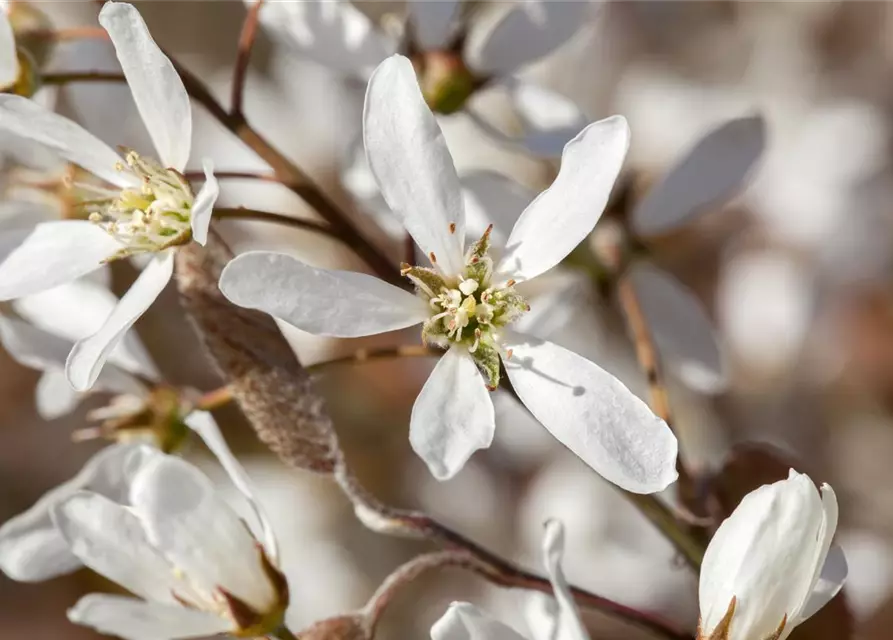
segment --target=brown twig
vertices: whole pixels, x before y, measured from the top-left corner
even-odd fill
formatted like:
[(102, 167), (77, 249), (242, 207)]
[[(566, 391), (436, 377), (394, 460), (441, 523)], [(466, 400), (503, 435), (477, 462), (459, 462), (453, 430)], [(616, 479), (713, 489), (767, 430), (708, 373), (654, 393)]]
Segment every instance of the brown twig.
[(41, 29), (27, 32), (27, 36), (35, 38), (48, 39), (59, 41), (68, 41), (84, 39), (109, 39), (108, 33), (102, 27), (84, 26), (83, 26), (56, 29)]
[[(220, 171), (214, 170), (214, 176), (219, 179), (241, 179), (261, 181), (280, 184), (280, 181), (273, 175), (269, 175), (244, 171)], [(190, 181), (205, 181), (205, 174), (201, 171), (186, 171), (183, 175)]]
[(243, 23), (238, 45), (237, 59), (234, 65), (230, 110), (233, 115), (242, 115), (244, 87), (252, 49), (257, 35), (260, 11), (263, 5), (264, 0), (255, 0), (254, 4), (249, 8)]
[(368, 349), (361, 349), (348, 355), (306, 366), (305, 369), (310, 372), (316, 372), (334, 365), (349, 364), (358, 364), (381, 359), (408, 357), (440, 357), (444, 351), (421, 345), (402, 345)]
[(73, 82), (124, 82), (126, 80), (123, 74), (118, 72), (94, 71), (46, 73), (41, 76), (42, 84), (49, 85), (61, 85)]
[(277, 213), (241, 207), (235, 208), (214, 208), (213, 219), (247, 220), (262, 221), (285, 225), (329, 236), (337, 240), (342, 240), (327, 224)]

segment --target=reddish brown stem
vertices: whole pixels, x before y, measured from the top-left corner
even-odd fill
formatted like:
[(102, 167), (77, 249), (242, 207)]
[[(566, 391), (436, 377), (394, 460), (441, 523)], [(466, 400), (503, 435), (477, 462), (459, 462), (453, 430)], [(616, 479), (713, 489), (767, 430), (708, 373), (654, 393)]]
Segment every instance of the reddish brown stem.
[(256, 0), (254, 4), (250, 7), (244, 20), (238, 46), (237, 58), (234, 67), (231, 100), (231, 113), (237, 115), (242, 113), (245, 82), (252, 49), (257, 36), (259, 21), (259, 16), (264, 0)]

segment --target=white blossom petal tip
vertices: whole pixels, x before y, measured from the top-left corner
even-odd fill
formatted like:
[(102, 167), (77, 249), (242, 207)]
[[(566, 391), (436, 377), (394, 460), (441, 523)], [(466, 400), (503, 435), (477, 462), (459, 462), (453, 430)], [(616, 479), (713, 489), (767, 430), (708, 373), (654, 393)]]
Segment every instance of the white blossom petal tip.
[(289, 255), (254, 250), (238, 256), (227, 264), (221, 275), (219, 286), (222, 293), (236, 305), (262, 311), (312, 334), (339, 337), (357, 337), (376, 334), (420, 324), (430, 316), (428, 306), (418, 297), (366, 274), (329, 270), (312, 267)]
[(524, 637), (506, 625), (492, 618), (470, 603), (462, 602), (453, 602), (442, 617), (431, 627), (431, 640), (525, 640)]
[(196, 196), (191, 211), (191, 222), (192, 236), (195, 241), (202, 245), (206, 245), (213, 209), (219, 195), (219, 185), (214, 173), (214, 165), (210, 159), (204, 159), (203, 164), (205, 182)]
[(16, 44), (13, 29), (6, 11), (0, 8), (0, 88), (7, 88), (15, 84), (19, 77), (20, 69)]
[(563, 640), (590, 640), (581, 620), (571, 591), (564, 574), (562, 566), (565, 546), (565, 534), (563, 525), (559, 520), (551, 519), (544, 524), (543, 557), (558, 606), (555, 612), (555, 619), (551, 625), (553, 632), (549, 637), (559, 638)]
[(676, 480), (677, 440), (665, 422), (653, 413), (648, 406), (615, 377), (583, 357), (552, 343), (514, 332), (506, 332), (504, 346), (513, 353), (504, 363), (510, 380), (520, 399), (543, 426), (557, 439), (603, 477), (624, 489), (637, 493), (653, 493), (664, 489)]

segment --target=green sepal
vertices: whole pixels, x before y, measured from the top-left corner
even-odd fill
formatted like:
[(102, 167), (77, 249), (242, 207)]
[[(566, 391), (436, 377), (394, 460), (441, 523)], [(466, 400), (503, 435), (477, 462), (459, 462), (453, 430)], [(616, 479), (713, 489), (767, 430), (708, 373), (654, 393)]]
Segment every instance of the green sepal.
[(401, 274), (407, 277), (425, 294), (429, 295), (420, 284), (429, 289), (435, 295), (439, 295), (442, 289), (446, 287), (445, 281), (434, 269), (430, 268), (415, 266), (410, 266), (404, 263), (401, 267)]
[(485, 378), (489, 389), (493, 390), (498, 387), (500, 380), (500, 358), (499, 353), (494, 346), (481, 341), (475, 350), (471, 355), (474, 361)]

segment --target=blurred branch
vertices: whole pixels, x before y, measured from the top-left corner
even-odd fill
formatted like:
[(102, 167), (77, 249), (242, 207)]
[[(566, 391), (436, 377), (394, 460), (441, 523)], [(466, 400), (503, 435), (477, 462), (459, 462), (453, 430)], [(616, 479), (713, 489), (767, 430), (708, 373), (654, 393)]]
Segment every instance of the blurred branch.
[(245, 82), (252, 49), (257, 35), (259, 16), (264, 0), (256, 0), (249, 8), (243, 23), (239, 41), (237, 57), (234, 67), (231, 100), (231, 113), (235, 116), (241, 116), (242, 112)]
[[(431, 554), (418, 558), (397, 570), (382, 586), (377, 594), (384, 599), (384, 605), (376, 605), (373, 600), (367, 607), (374, 613), (377, 606), (381, 610), (393, 596), (395, 589), (428, 569), (449, 564), (468, 567), (491, 582), (500, 586), (539, 591), (550, 595), (554, 592), (548, 579), (522, 569), (487, 550), (423, 512), (396, 509), (380, 502), (360, 484), (341, 457), (336, 464), (334, 477), (353, 505), (356, 515), (367, 528), (388, 535), (427, 539), (436, 542), (453, 551), (453, 555), (443, 554)], [(571, 587), (571, 593), (579, 604), (628, 621), (663, 637), (675, 640), (692, 640), (693, 636), (678, 629), (669, 622), (576, 587)]]
[(84, 39), (109, 39), (108, 33), (101, 27), (82, 26), (56, 29), (46, 29), (30, 31), (27, 33), (28, 37), (54, 40), (59, 41), (68, 41)]
[(236, 208), (214, 208), (213, 219), (247, 220), (262, 221), (280, 224), (327, 235), (338, 240), (343, 240), (328, 225), (314, 221), (292, 217), (287, 215), (253, 209), (240, 207)]
[[(222, 179), (244, 179), (262, 181), (279, 184), (282, 184), (275, 176), (243, 171), (219, 171), (215, 170), (214, 173), (215, 178)], [(205, 181), (205, 174), (201, 171), (185, 171), (184, 176), (190, 181), (198, 180)]]
[(305, 369), (310, 372), (315, 372), (335, 365), (346, 364), (358, 364), (376, 360), (406, 357), (440, 357), (444, 351), (420, 345), (402, 345), (369, 349), (361, 349), (348, 355), (306, 366)]
[(44, 73), (41, 77), (42, 84), (49, 85), (61, 85), (73, 82), (124, 82), (125, 78), (123, 74), (118, 72), (92, 71), (82, 71), (80, 72), (70, 72)]

